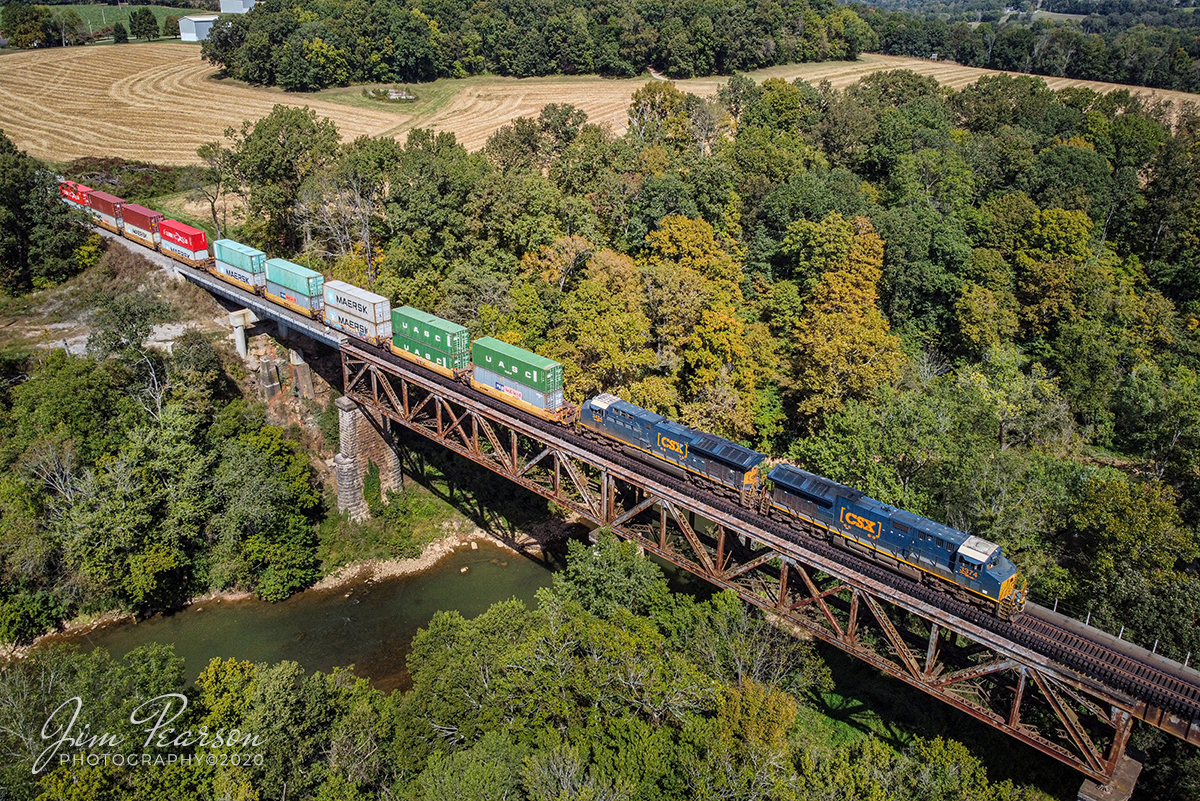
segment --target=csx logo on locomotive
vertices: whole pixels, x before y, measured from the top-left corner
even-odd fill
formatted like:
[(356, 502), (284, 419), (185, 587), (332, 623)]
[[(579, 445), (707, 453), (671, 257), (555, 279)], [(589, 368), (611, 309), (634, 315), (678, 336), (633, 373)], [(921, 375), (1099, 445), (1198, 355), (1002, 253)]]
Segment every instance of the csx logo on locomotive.
[(877, 522), (842, 509), (841, 513), (842, 521), (844, 524), (858, 528), (864, 531), (873, 538), (878, 538), (880, 534), (878, 529), (880, 524)]
[(658, 436), (658, 445), (661, 449), (673, 452), (682, 457), (687, 457), (687, 444), (678, 442), (660, 433)]

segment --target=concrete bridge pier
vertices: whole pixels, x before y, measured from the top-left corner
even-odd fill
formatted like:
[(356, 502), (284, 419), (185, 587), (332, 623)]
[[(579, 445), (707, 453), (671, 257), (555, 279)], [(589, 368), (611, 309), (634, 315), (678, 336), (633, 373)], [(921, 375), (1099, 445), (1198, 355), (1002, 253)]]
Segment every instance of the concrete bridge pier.
[(230, 323), (234, 330), (235, 344), (238, 354), (243, 358), (247, 358), (248, 350), (245, 329), (252, 324), (258, 322), (259, 318), (251, 309), (243, 309), (230, 313), (229, 317)]

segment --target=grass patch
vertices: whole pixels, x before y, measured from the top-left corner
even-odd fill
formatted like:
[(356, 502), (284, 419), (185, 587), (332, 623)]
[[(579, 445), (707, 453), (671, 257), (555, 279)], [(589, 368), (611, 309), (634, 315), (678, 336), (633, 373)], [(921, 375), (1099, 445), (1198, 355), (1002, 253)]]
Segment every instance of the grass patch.
[[(175, 8), (163, 6), (135, 6), (127, 5), (118, 7), (100, 4), (53, 6), (53, 10), (70, 9), (76, 12), (84, 22), (95, 32), (112, 26), (119, 21), (128, 29), (130, 14), (138, 8), (149, 8), (154, 14), (160, 28), (164, 19), (168, 16), (176, 16), (181, 17), (194, 14), (211, 13), (201, 9), (189, 8)], [(131, 38), (131, 42), (140, 41)]]
[(358, 523), (337, 512), (333, 497), (327, 498), (330, 509), (318, 528), (318, 553), (322, 574), (326, 575), (351, 562), (375, 559), (384, 560), (415, 557), (429, 544), (449, 534), (472, 529), (470, 523), (450, 504), (414, 482), (408, 481), (400, 492), (391, 492), (388, 513)]

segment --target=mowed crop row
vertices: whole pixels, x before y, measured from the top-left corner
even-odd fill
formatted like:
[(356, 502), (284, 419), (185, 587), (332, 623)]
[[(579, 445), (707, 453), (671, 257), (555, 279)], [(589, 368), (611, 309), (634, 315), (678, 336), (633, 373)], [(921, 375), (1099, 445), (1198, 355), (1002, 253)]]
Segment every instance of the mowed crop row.
[(129, 44), (131, 45), (58, 48), (10, 54), (0, 59), (0, 127), (18, 146), (37, 158), (64, 161), (83, 156), (112, 156), (171, 164), (196, 163), (196, 149), (203, 143), (221, 138), (226, 128), (266, 116), (275, 104), (312, 107), (318, 114), (334, 118), (344, 138), (381, 134), (401, 121), (387, 110), (357, 109), (308, 97), (209, 80), (216, 69), (200, 59), (198, 47), (176, 43)]
[[(496, 129), (518, 117), (535, 115), (548, 103), (572, 103), (586, 112), (592, 122), (608, 124), (615, 132), (624, 132), (629, 98), (647, 79), (613, 80), (589, 77), (515, 79), (490, 77), (440, 82), (439, 90), (453, 93), (447, 102), (398, 107), (363, 108), (358, 88), (331, 90), (312, 96), (213, 80), (215, 68), (200, 59), (197, 47), (172, 42), (132, 45), (54, 49), (12, 54), (0, 59), (0, 101), (6, 112), (0, 127), (22, 148), (39, 158), (64, 161), (83, 156), (113, 156), (172, 164), (194, 163), (197, 146), (221, 137), (226, 128), (265, 116), (275, 103), (309, 107), (334, 121), (345, 140), (364, 135), (400, 135), (415, 126), (453, 132), (468, 149), (479, 149)], [(782, 66), (750, 74), (758, 82), (769, 77), (829, 82), (836, 88), (845, 87), (876, 71), (904, 68), (931, 76), (943, 84), (960, 89), (992, 71), (921, 59), (868, 55), (857, 61)], [(1095, 82), (1048, 78), (1051, 89), (1082, 85), (1102, 92), (1126, 87), (1152, 101), (1199, 102), (1197, 95)], [(713, 95), (725, 79), (714, 77), (676, 82), (680, 89), (703, 96)]]

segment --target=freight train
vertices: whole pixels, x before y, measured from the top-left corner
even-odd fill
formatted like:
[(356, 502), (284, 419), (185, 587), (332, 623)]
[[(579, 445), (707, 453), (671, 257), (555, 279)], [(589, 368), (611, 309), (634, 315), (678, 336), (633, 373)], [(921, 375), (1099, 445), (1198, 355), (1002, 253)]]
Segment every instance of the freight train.
[(692, 428), (607, 393), (586, 400), (578, 409), (564, 400), (562, 364), (488, 336), (472, 341), (465, 327), (408, 306), (393, 309), (385, 297), (340, 281), (327, 281), (315, 271), (227, 239), (214, 241), (210, 257), (205, 234), (146, 208), (66, 180), (59, 188), (63, 201), (87, 211), (100, 226), (342, 332), (546, 420), (575, 427), (587, 435), (694, 483), (736, 498), (740, 503), (788, 524), (794, 533), (820, 537), (1009, 620), (1020, 614), (1026, 601), (1026, 581), (997, 544), (873, 499), (859, 491), (783, 462), (762, 473), (766, 455), (721, 437)]

